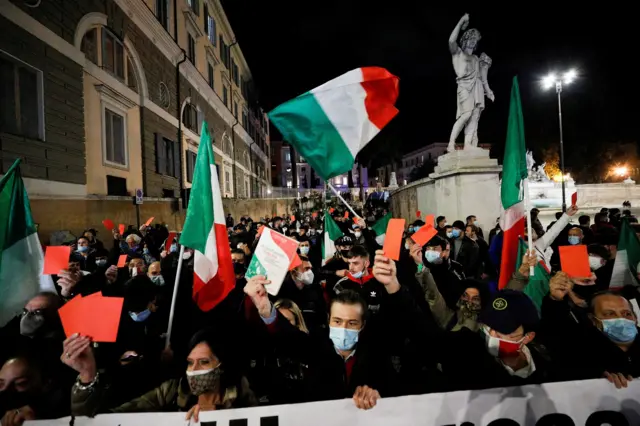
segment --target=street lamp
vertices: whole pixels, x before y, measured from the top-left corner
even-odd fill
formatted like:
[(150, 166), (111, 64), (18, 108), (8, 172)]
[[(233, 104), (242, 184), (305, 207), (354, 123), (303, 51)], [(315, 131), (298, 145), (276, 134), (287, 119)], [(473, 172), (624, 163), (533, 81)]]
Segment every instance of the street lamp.
[(563, 84), (569, 84), (573, 82), (578, 74), (572, 69), (559, 76), (554, 73), (547, 75), (542, 81), (542, 85), (545, 90), (552, 88), (555, 85), (558, 101), (559, 128), (560, 136), (560, 160), (562, 192), (562, 208), (563, 212), (566, 212), (565, 181), (564, 155), (563, 142), (563, 126), (562, 119), (561, 96)]

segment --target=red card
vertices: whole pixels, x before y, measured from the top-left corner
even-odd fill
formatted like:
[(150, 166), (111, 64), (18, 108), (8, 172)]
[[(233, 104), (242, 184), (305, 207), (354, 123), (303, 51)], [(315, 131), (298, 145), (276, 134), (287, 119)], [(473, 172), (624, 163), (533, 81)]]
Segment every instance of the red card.
[(349, 218), (349, 211), (345, 211), (344, 216), (344, 218)]
[(99, 291), (94, 293), (93, 293), (87, 296), (84, 297), (86, 298), (97, 297), (101, 297), (103, 296), (101, 291)]
[(317, 218), (318, 214), (317, 212), (313, 212), (312, 214), (312, 218), (315, 218), (313, 219)]
[(145, 223), (145, 227), (146, 225), (147, 227), (152, 223), (155, 218), (154, 217), (150, 217)]
[(78, 304), (82, 300), (82, 295), (77, 295), (72, 299), (65, 304), (58, 310), (59, 314), (66, 336), (68, 337), (75, 333), (82, 333), (82, 325), (83, 321), (75, 315), (75, 311)]
[(577, 190), (576, 192), (572, 194), (571, 201), (572, 205), (577, 205)]
[(393, 260), (398, 261), (400, 256), (400, 249), (402, 245), (402, 241), (405, 225), (405, 219), (390, 219), (386, 231), (383, 249), (385, 256), (386, 256)]
[(68, 269), (69, 265), (69, 259), (71, 250), (71, 246), (50, 246), (46, 248), (44, 263), (43, 275), (54, 275), (59, 274), (60, 271)]
[(431, 224), (427, 224), (423, 226), (410, 237), (414, 242), (422, 247), (436, 235), (437, 235), (437, 231)]
[(417, 210), (416, 213), (416, 218), (419, 219), (422, 217), (422, 214), (420, 210)]
[(355, 215), (352, 219), (355, 224), (358, 225), (358, 222), (360, 218), (359, 217), (355, 217)]
[(108, 219), (106, 219), (102, 221), (102, 223), (108, 231), (112, 231), (113, 230), (115, 226), (112, 220)]
[(117, 267), (120, 268), (125, 267), (127, 263), (127, 255), (125, 254), (121, 255), (120, 255), (118, 260)]
[(331, 207), (330, 209), (329, 207), (329, 213), (332, 214), (335, 210), (335, 209)]
[(264, 225), (260, 225), (257, 230), (257, 235), (260, 236), (261, 236), (263, 232), (265, 227)]
[(425, 224), (430, 226), (435, 227), (435, 224), (434, 215), (432, 214), (425, 216)]
[(298, 266), (302, 264), (302, 260), (301, 259), (297, 253), (295, 253), (293, 258), (290, 264), (289, 269), (289, 270), (293, 270), (294, 269)]
[(293, 222), (297, 221), (296, 220), (296, 219), (295, 215), (291, 215), (290, 217), (290, 221)]
[(559, 246), (559, 253), (561, 265), (561, 270), (566, 273), (571, 278), (586, 278), (591, 276), (588, 253), (586, 245), (577, 245), (573, 246)]
[(125, 229), (125, 225), (123, 224), (119, 224), (119, 234), (122, 235), (124, 234)]
[(168, 252), (172, 243), (175, 238), (176, 234), (175, 232), (170, 232), (167, 238), (165, 245), (164, 250)]
[[(120, 297), (85, 297), (80, 302), (75, 314), (81, 318), (83, 322), (83, 334), (91, 337), (94, 342), (115, 342), (117, 336), (124, 299)], [(99, 315), (95, 314), (99, 311)]]

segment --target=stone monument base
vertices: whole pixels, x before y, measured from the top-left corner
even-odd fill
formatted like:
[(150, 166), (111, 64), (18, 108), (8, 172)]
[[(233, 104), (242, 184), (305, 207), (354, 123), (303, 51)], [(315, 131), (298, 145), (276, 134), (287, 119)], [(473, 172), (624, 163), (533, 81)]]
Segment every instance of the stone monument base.
[(428, 176), (433, 182), (431, 201), (431, 205), (417, 205), (422, 212), (427, 211), (436, 215), (444, 215), (451, 225), (455, 219), (465, 221), (466, 217), (470, 215), (477, 215), (478, 223), (487, 236), (489, 231), (493, 228), (500, 213), (500, 182), (499, 175), (502, 169), (498, 164), (497, 160), (489, 157), (489, 151), (479, 148), (471, 149), (459, 150), (440, 156), (434, 172)]

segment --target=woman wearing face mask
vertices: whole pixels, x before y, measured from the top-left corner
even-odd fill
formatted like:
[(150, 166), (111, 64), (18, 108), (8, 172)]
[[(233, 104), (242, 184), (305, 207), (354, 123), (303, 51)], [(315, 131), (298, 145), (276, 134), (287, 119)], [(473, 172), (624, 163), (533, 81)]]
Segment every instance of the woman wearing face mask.
[(247, 379), (241, 376), (235, 362), (236, 357), (232, 355), (228, 349), (234, 346), (226, 336), (219, 336), (207, 330), (203, 330), (194, 335), (189, 344), (185, 375), (181, 378), (166, 381), (145, 394), (114, 408), (108, 407), (107, 380), (97, 369), (89, 337), (74, 335), (65, 341), (63, 354), (61, 358), (65, 364), (78, 371), (79, 375), (72, 393), (72, 414), (78, 416), (93, 416), (100, 412), (122, 413), (133, 412), (158, 412), (181, 411), (186, 412), (186, 419), (198, 422), (205, 411), (257, 406), (257, 401), (249, 386)]
[(75, 248), (72, 254), (73, 259), (79, 263), (82, 271), (92, 272), (96, 270), (95, 257), (95, 250), (90, 247), (89, 240), (84, 237), (79, 237), (76, 243)]

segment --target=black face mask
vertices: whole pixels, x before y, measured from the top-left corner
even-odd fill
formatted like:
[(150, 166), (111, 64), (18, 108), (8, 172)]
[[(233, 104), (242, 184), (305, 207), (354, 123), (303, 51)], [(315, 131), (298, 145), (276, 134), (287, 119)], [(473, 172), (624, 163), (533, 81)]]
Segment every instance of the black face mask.
[(347, 256), (349, 252), (349, 250), (340, 250), (340, 255), (344, 257), (348, 257)]
[(0, 392), (0, 412), (5, 413), (6, 411), (13, 410), (29, 405), (31, 405), (38, 400), (38, 396), (35, 392), (29, 391), (23, 392), (19, 392), (13, 389)]

